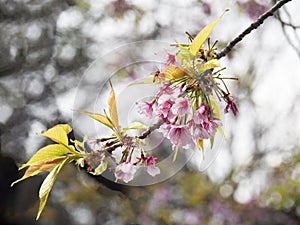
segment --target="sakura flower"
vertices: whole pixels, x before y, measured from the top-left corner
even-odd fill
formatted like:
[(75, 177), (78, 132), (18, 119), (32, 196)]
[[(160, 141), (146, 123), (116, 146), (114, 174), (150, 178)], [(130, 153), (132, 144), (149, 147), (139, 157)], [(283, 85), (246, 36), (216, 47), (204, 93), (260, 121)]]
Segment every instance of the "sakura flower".
[(176, 59), (176, 58), (175, 54), (167, 53), (167, 58), (163, 65), (164, 68), (175, 63)]
[(159, 168), (155, 166), (155, 160), (157, 159), (152, 156), (147, 156), (146, 159), (147, 170), (148, 174), (152, 176), (157, 176), (155, 175), (160, 174), (160, 170)]
[(214, 130), (219, 126), (219, 122), (212, 117), (212, 112), (209, 105), (207, 105), (201, 104), (194, 113), (193, 118), (188, 122), (188, 126), (190, 129), (194, 139), (209, 139), (213, 134), (214, 136)]
[(171, 108), (173, 106), (174, 102), (175, 101), (171, 100), (171, 96), (167, 95), (165, 95), (160, 98), (159, 97), (158, 103), (158, 107), (157, 105), (156, 112), (157, 114), (160, 118), (165, 120), (168, 121), (172, 120), (174, 118), (174, 114), (172, 113)]
[(138, 108), (138, 113), (143, 114), (148, 118), (151, 119), (153, 114), (153, 104), (152, 102), (148, 103), (150, 102), (139, 102), (138, 104), (137, 102)]
[(169, 95), (173, 94), (174, 91), (173, 90), (170, 86), (171, 85), (166, 83), (162, 85), (159, 90), (155, 97), (157, 99), (162, 95), (164, 94)]
[(188, 114), (189, 108), (190, 110), (189, 102), (187, 98), (185, 98), (179, 97), (181, 98), (177, 98), (171, 109), (173, 114), (175, 114), (179, 116), (179, 117), (183, 117), (187, 112)]
[(207, 107), (203, 104), (201, 104), (194, 113), (193, 120), (195, 123), (196, 124), (200, 124), (204, 121), (208, 121), (207, 114)]
[(196, 124), (196, 125), (192, 127), (192, 132), (193, 138), (197, 140), (198, 139), (209, 139), (210, 137), (210, 133), (201, 125), (203, 124)]
[(116, 168), (114, 173), (117, 180), (122, 180), (126, 183), (127, 183), (133, 179), (135, 172), (136, 174), (137, 168), (137, 167), (130, 162), (126, 162), (119, 164)]
[(194, 143), (192, 137), (187, 125), (170, 125), (169, 131), (167, 135), (167, 138), (170, 139), (171, 143), (175, 146), (183, 146), (192, 145), (193, 147)]

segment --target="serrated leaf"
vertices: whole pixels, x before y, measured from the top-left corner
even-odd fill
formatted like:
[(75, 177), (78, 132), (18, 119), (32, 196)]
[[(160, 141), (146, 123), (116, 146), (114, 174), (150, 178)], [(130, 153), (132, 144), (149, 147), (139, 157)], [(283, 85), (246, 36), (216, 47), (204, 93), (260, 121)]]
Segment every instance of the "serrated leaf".
[(200, 48), (201, 48), (205, 41), (208, 37), (216, 25), (220, 20), (226, 11), (228, 11), (229, 10), (225, 10), (225, 11), (222, 15), (212, 22), (203, 28), (197, 35), (192, 42), (190, 48), (191, 53), (194, 55), (196, 55), (198, 52)]
[(44, 132), (38, 134), (38, 135), (47, 137), (54, 141), (55, 142), (62, 144), (66, 146), (68, 146), (68, 139), (67, 134), (71, 132), (72, 130), (72, 128), (67, 124), (60, 124), (51, 128)]
[(34, 154), (28, 162), (22, 165), (19, 169), (20, 170), (36, 162), (45, 160), (57, 157), (57, 156), (61, 156), (69, 153), (73, 153), (69, 148), (61, 144), (52, 144), (42, 148)]
[(59, 156), (54, 158), (43, 160), (44, 161), (39, 161), (32, 164), (31, 165), (26, 171), (22, 178), (19, 179), (12, 183), (11, 186), (12, 186), (17, 183), (28, 178), (36, 175), (40, 173), (41, 172), (50, 171), (57, 165), (62, 161), (69, 157), (67, 156)]
[(74, 111), (79, 112), (79, 113), (84, 114), (92, 118), (106, 126), (112, 129), (113, 129), (113, 126), (107, 117), (103, 115), (89, 112), (84, 110), (76, 110)]
[(69, 159), (66, 159), (54, 167), (45, 179), (42, 184), (40, 188), (39, 193), (40, 203), (38, 213), (36, 219), (37, 220), (38, 220), (45, 206), (50, 192), (52, 188), (58, 174), (63, 166), (67, 161)]
[(111, 82), (109, 82), (111, 87), (111, 90), (110, 95), (108, 101), (110, 116), (111, 119), (114, 127), (118, 128), (119, 127), (118, 114), (116, 104), (115, 93), (113, 88)]
[(91, 171), (90, 173), (93, 175), (99, 175), (103, 173), (107, 168), (107, 161), (105, 160), (101, 160), (101, 162), (99, 166), (93, 171), (95, 172)]

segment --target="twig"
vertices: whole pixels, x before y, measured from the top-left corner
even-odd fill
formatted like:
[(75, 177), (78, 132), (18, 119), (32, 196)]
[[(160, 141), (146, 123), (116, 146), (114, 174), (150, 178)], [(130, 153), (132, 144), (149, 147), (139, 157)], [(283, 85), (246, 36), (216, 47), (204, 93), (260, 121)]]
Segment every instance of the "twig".
[(164, 122), (163, 120), (159, 120), (157, 123), (148, 128), (145, 132), (138, 136), (137, 137), (137, 138), (142, 139), (144, 139), (152, 133), (150, 132), (152, 132), (160, 127)]
[(217, 54), (217, 59), (219, 59), (223, 57), (229, 53), (235, 45), (239, 43), (243, 38), (255, 29), (259, 27), (267, 18), (271, 16), (280, 8), (288, 2), (293, 0), (282, 0), (278, 2), (271, 8), (263, 14), (237, 37), (235, 39), (228, 43), (228, 45), (222, 50), (218, 53)]

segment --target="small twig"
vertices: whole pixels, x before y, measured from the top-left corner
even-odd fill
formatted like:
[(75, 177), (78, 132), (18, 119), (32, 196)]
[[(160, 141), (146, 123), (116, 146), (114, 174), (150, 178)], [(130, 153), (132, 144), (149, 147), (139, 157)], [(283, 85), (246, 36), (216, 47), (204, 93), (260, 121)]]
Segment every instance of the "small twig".
[(282, 0), (278, 2), (271, 8), (263, 14), (237, 37), (235, 39), (228, 43), (228, 45), (222, 50), (220, 52), (215, 55), (217, 55), (217, 59), (219, 59), (223, 57), (229, 53), (235, 45), (239, 43), (244, 37), (257, 28), (269, 17), (273, 15), (276, 11), (288, 2), (293, 0)]
[(159, 120), (157, 123), (149, 127), (150, 128), (141, 134), (142, 135), (137, 136), (137, 138), (142, 139), (144, 139), (150, 135), (151, 133), (152, 132), (160, 127), (164, 122), (163, 120)]

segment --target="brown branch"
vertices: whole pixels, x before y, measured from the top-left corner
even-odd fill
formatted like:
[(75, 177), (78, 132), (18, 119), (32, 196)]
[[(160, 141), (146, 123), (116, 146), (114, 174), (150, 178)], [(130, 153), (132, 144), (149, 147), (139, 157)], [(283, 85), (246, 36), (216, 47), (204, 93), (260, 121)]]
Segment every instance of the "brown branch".
[(280, 8), (288, 2), (293, 0), (283, 0), (279, 1), (271, 8), (263, 14), (254, 22), (246, 29), (239, 35), (233, 40), (230, 42), (228, 44), (225, 48), (218, 53), (217, 54), (217, 59), (219, 59), (223, 57), (229, 53), (235, 45), (242, 41), (242, 39), (246, 36), (251, 32), (259, 27), (267, 18), (271, 16)]
[(144, 139), (149, 136), (152, 132), (160, 127), (164, 122), (163, 120), (159, 120), (157, 123), (149, 127), (146, 131), (141, 134), (142, 135), (137, 136), (137, 138), (142, 139)]

